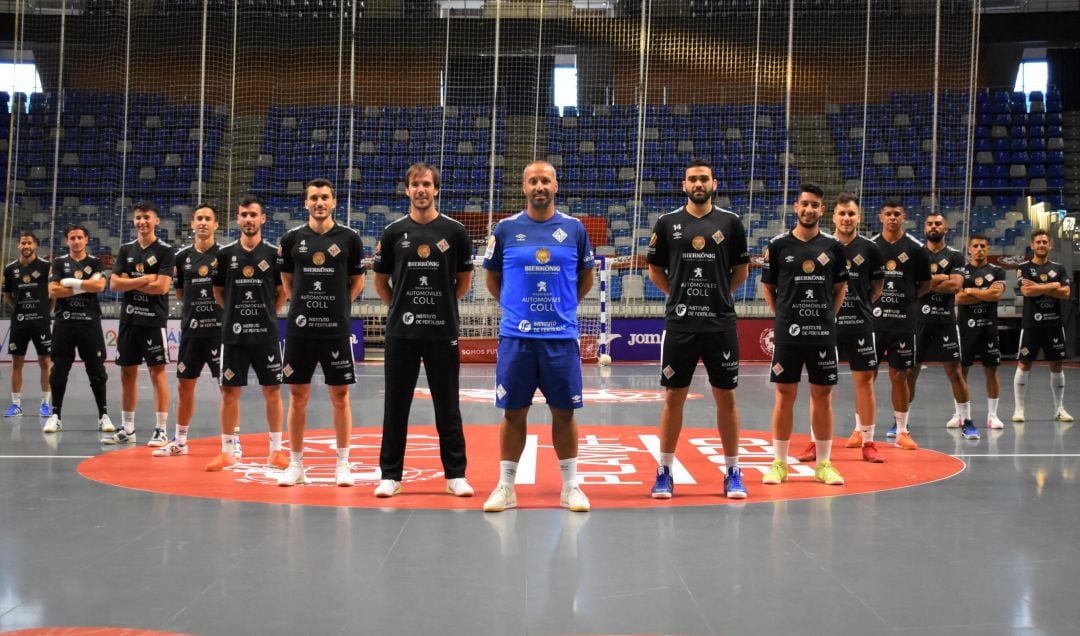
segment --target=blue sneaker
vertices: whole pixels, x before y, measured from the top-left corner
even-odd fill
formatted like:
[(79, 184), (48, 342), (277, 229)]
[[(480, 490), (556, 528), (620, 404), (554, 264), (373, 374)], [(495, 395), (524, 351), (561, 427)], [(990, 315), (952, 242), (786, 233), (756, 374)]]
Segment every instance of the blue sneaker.
[(897, 437), (897, 425), (894, 420), (893, 426), (887, 431), (886, 437), (890, 439)]
[(20, 417), (23, 415), (23, 411), (20, 406), (15, 404), (11, 404), (8, 409), (4, 412), (3, 417)]
[(743, 499), (747, 498), (748, 494), (741, 478), (741, 469), (737, 467), (728, 467), (724, 482), (724, 492), (726, 497), (732, 499)]
[(50, 405), (46, 403), (42, 403), (40, 406), (39, 413), (40, 417), (51, 417), (53, 414), (53, 412)]
[(961, 433), (965, 440), (976, 441), (980, 440), (980, 435), (973, 423), (971, 419), (964, 419), (961, 429)]
[(672, 479), (670, 468), (665, 466), (660, 466), (657, 470), (657, 474), (656, 479), (651, 491), (652, 498), (661, 499), (670, 499), (673, 495), (673, 477)]

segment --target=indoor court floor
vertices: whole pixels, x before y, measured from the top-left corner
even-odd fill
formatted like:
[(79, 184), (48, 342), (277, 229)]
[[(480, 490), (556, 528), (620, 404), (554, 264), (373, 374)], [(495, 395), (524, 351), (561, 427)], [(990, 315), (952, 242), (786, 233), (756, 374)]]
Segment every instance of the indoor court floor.
[[(140, 377), (139, 446), (105, 451), (98, 441), (93, 402), (80, 365), (73, 369), (62, 434), (43, 436), (37, 416), (0, 420), (0, 633), (51, 627), (93, 626), (183, 634), (691, 635), (808, 633), (835, 634), (1076, 634), (1080, 620), (1075, 584), (1080, 578), (1077, 473), (1080, 466), (1080, 426), (1053, 422), (1048, 367), (1040, 363), (1032, 374), (1025, 425), (1011, 424), (1013, 365), (1002, 366), (1001, 431), (987, 432), (981, 368), (972, 370), (973, 411), (983, 439), (971, 443), (943, 425), (953, 407), (941, 367), (923, 371), (910, 426), (923, 451), (903, 451), (885, 443), (888, 379), (878, 378), (878, 441), (887, 463), (872, 466), (838, 442), (833, 462), (849, 481), (844, 487), (816, 484), (796, 470), (789, 484), (762, 486), (760, 467), (769, 462), (769, 420), (773, 396), (766, 364), (743, 364), (739, 386), (744, 474), (751, 495), (744, 503), (722, 499), (711, 396), (701, 368), (692, 386), (680, 448), (675, 499), (657, 502), (648, 496), (656, 463), (656, 427), (661, 405), (656, 364), (585, 368), (586, 406), (580, 412), (583, 487), (593, 500), (591, 513), (573, 513), (558, 508), (558, 478), (544, 405), (533, 406), (528, 456), (519, 475), (520, 509), (489, 515), (479, 509), (497, 478), (497, 411), (492, 405), (493, 366), (462, 367), (463, 409), (475, 497), (465, 500), (443, 495), (430, 404), (418, 390), (404, 493), (388, 501), (373, 498), (384, 385), (381, 363), (364, 363), (353, 393), (355, 473), (364, 480), (351, 490), (319, 483), (319, 455), (330, 457), (329, 406), (319, 385), (313, 389), (307, 462), (315, 483), (286, 490), (272, 485), (272, 472), (258, 465), (266, 450), (261, 398), (254, 386), (244, 393), (242, 416), (246, 458), (237, 471), (209, 474), (200, 469), (217, 450), (217, 390), (208, 375), (199, 384), (191, 456), (161, 459), (149, 456), (150, 388), (145, 371)], [(834, 397), (839, 441), (851, 431), (851, 376), (844, 375)], [(808, 389), (800, 391), (792, 453), (806, 445)], [(1068, 367), (1066, 408), (1080, 417), (1080, 369)], [(23, 404), (37, 404), (37, 368), (27, 364)], [(119, 423), (119, 372), (110, 364), (110, 412)], [(6, 398), (11, 367), (2, 367), (0, 385)]]

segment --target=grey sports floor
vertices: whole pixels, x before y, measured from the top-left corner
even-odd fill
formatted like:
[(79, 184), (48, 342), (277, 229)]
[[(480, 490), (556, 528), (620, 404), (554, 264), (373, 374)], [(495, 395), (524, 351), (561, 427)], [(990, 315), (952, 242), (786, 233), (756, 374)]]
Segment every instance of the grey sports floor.
[[(968, 467), (953, 478), (923, 486), (865, 495), (754, 504), (757, 479), (748, 479), (752, 499), (745, 505), (604, 510), (579, 515), (558, 509), (518, 510), (490, 516), (478, 511), (487, 489), (478, 489), (475, 511), (353, 509), (246, 503), (138, 492), (91, 482), (75, 473), (82, 457), (103, 452), (91, 424), (94, 406), (80, 366), (74, 368), (62, 437), (55, 447), (46, 442), (37, 417), (0, 421), (0, 632), (41, 626), (108, 625), (197, 634), (780, 634), (1080, 634), (1080, 504), (1076, 483), (1080, 457), (1079, 427), (1052, 422), (1048, 370), (1041, 363), (1031, 377), (1027, 423), (973, 442), (962, 442), (943, 426), (952, 402), (940, 367), (924, 370), (911, 424), (922, 446), (962, 456)], [(745, 427), (767, 430), (772, 396), (765, 365), (745, 365), (738, 393)], [(379, 426), (383, 367), (365, 364), (352, 399), (358, 427)], [(588, 406), (579, 413), (581, 423), (654, 425), (661, 407), (636, 405)], [(195, 436), (215, 435), (217, 390), (206, 376), (200, 384)], [(656, 366), (614, 366), (611, 385), (655, 386)], [(712, 428), (710, 399), (688, 402), (687, 427)], [(842, 434), (850, 431), (851, 389), (845, 376), (835, 401)], [(490, 388), (492, 367), (464, 366), (462, 387)], [(499, 414), (488, 404), (464, 404), (465, 423), (495, 422)], [(260, 430), (261, 398), (245, 391), (244, 429)], [(1080, 369), (1069, 367), (1067, 409), (1080, 416)], [(1002, 367), (1002, 419), (1012, 416), (1011, 365)], [(976, 421), (986, 413), (980, 368), (973, 370)], [(110, 365), (110, 410), (119, 422), (119, 374)], [(36, 404), (37, 369), (27, 365), (25, 403)], [(412, 423), (433, 424), (430, 403), (416, 402)], [(313, 398), (311, 422), (328, 422), (328, 402)], [(888, 389), (885, 377), (878, 381), (879, 421), (886, 420)], [(806, 432), (806, 388), (801, 392), (796, 431)], [(143, 373), (140, 412), (150, 411), (150, 387)], [(10, 367), (2, 367), (0, 384), (6, 397)], [(709, 394), (700, 369), (693, 390)], [(588, 368), (585, 385), (595, 382), (596, 369)]]

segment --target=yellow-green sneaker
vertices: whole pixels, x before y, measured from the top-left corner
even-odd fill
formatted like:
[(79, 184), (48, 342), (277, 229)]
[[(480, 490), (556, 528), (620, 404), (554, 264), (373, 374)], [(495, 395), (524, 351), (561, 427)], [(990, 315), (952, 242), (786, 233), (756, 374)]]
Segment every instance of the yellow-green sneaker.
[(788, 476), (788, 465), (783, 461), (778, 459), (773, 462), (763, 478), (762, 483), (768, 485), (777, 485), (787, 480)]
[(816, 481), (821, 482), (827, 485), (844, 485), (844, 479), (840, 474), (833, 466), (829, 460), (822, 460), (817, 463), (814, 476)]

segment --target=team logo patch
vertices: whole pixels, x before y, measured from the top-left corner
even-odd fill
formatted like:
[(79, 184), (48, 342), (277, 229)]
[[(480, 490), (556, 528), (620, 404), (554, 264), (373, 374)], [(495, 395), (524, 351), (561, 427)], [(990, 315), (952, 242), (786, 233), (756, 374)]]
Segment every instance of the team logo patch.
[(769, 258), (769, 249), (767, 246), (762, 257), (763, 261), (767, 262)]
[(882, 309), (879, 307), (875, 307), (872, 312), (873, 316), (878, 317), (882, 316)]
[(236, 374), (230, 369), (226, 369), (223, 375), (227, 380), (232, 380), (235, 376)]
[(22, 278), (22, 282), (25, 283), (30, 283), (31, 279), (29, 275), (23, 275)]
[(975, 285), (980, 287), (984, 284), (984, 279), (981, 277), (977, 277), (974, 282), (975, 282)]
[(1057, 276), (1057, 272), (1053, 270), (1051, 270), (1048, 274), (1049, 277), (1052, 278), (1056, 278)]
[(285, 377), (289, 377), (293, 374), (293, 370), (289, 364), (286, 364), (283, 368), (282, 372)]
[(199, 276), (204, 277), (208, 275), (209, 271), (209, 267), (207, 265), (203, 265), (199, 267), (197, 271)]
[(261, 271), (265, 272), (270, 266), (265, 260), (261, 260), (258, 264), (257, 266), (260, 270)]
[(803, 262), (801, 267), (804, 273), (809, 274), (815, 271), (815, 265), (813, 261), (808, 259)]
[(568, 235), (562, 228), (558, 228), (552, 235), (560, 244), (565, 241)]
[(431, 252), (430, 246), (426, 244), (422, 244), (417, 247), (417, 254), (421, 259), (426, 259), (430, 256)]
[(1029, 349), (1026, 347), (1024, 347), (1020, 349), (1020, 353), (1025, 356), (1029, 354)]
[(797, 324), (793, 324), (789, 326), (788, 332), (790, 336), (798, 336), (801, 332), (801, 327)]
[(536, 250), (535, 255), (535, 260), (541, 264), (545, 264), (549, 262), (551, 255), (550, 250), (542, 247)]
[(828, 354), (829, 353), (825, 350), (821, 350), (820, 352), (819, 350), (819, 358), (824, 360)]
[(411, 325), (415, 322), (415, 317), (411, 312), (407, 312), (402, 316), (402, 320), (405, 325)]
[(902, 263), (906, 263), (909, 258), (907, 254), (908, 253), (902, 253), (896, 258)]
[(662, 373), (667, 379), (671, 379), (675, 374), (674, 369), (669, 365), (664, 367)]
[(527, 320), (521, 320), (518, 325), (518, 329), (523, 333), (528, 333), (531, 331), (532, 327), (531, 323)]
[(1041, 321), (1043, 317), (1041, 313), (1034, 313), (1033, 317), (1035, 321)]
[(144, 264), (142, 263), (136, 263), (135, 268), (136, 272), (141, 273), (144, 271)]
[(339, 254), (341, 250), (335, 243), (330, 246), (327, 251), (331, 257), (335, 257)]
[(695, 250), (700, 251), (705, 248), (705, 238), (701, 236), (695, 236), (691, 241), (691, 245)]
[(499, 399), (504, 398), (507, 392), (505, 388), (504, 388), (502, 384), (498, 384), (496, 388), (496, 394)]
[(938, 264), (936, 263), (931, 263), (930, 268), (931, 273), (933, 274), (937, 273), (938, 269)]
[(861, 254), (859, 254), (855, 256), (855, 258), (851, 260), (857, 265), (862, 265), (865, 260)]
[(687, 311), (687, 306), (684, 304), (678, 304), (675, 308), (675, 312), (677, 316), (682, 317), (686, 315)]
[(776, 363), (772, 366), (772, 370), (774, 374), (779, 375), (783, 372), (784, 368), (783, 367), (780, 363)]
[(151, 266), (155, 265), (157, 261), (156, 257), (152, 255), (147, 258), (146, 263)]
[(1048, 279), (1048, 278), (1047, 274), (1042, 274), (1040, 275), (1040, 279), (1042, 282), (1046, 282)]
[(198, 325), (198, 323), (197, 319), (192, 319), (189, 324), (189, 328), (192, 329), (196, 329)]
[(242, 273), (245, 278), (251, 278), (254, 274), (254, 267), (249, 265), (243, 267)]
[(303, 315), (299, 315), (294, 320), (295, 324), (299, 327), (305, 327), (307, 323), (307, 318)]
[(897, 267), (897, 262), (891, 259), (886, 262), (885, 266), (886, 270), (890, 271), (894, 271)]
[(326, 260), (325, 254), (321, 252), (314, 252), (312, 255), (312, 261), (314, 265), (319, 266), (323, 265)]
[(240, 334), (242, 331), (242, 325), (238, 323), (237, 323), (233, 325), (232, 330), (234, 334)]
[(658, 240), (658, 237), (656, 233), (655, 232), (651, 234), (649, 242), (649, 247), (654, 247)]
[(932, 308), (928, 305), (924, 305), (922, 308), (922, 313), (925, 314), (929, 314)]
[(725, 237), (721, 231), (717, 230), (712, 236), (712, 238), (717, 245), (724, 241)]
[(938, 264), (940, 268), (947, 268), (949, 263), (947, 259), (941, 259), (938, 263)]
[(996, 279), (994, 277), (992, 274), (987, 274), (985, 278), (987, 282), (991, 282)]
[(31, 277), (35, 279), (36, 279), (40, 276), (40, 272), (35, 270), (35, 271), (32, 272)]
[(89, 266), (85, 266), (83, 271), (87, 274), (89, 275), (92, 271), (92, 268)]
[(436, 245), (440, 252), (445, 253), (450, 247), (449, 243), (445, 239), (441, 239)]
[(816, 259), (822, 266), (826, 266), (830, 262), (830, 258), (823, 252)]
[(967, 323), (968, 327), (972, 328), (976, 326), (976, 321), (973, 319), (969, 319)]
[(186, 369), (186, 365), (182, 362), (177, 363), (177, 370), (181, 372), (182, 372)]

